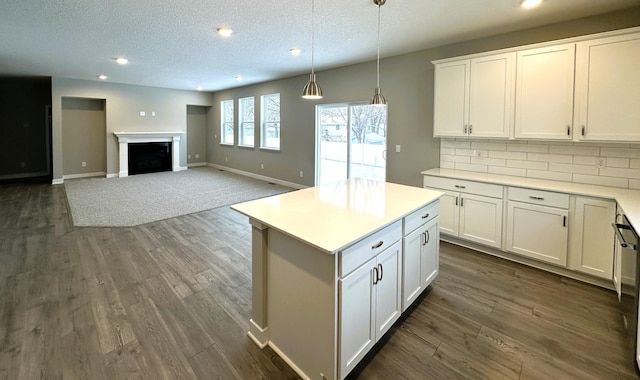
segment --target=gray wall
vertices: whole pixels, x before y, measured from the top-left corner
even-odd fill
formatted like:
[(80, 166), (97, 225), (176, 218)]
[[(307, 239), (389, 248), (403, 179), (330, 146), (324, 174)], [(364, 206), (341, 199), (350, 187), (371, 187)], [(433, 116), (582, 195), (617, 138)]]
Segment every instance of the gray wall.
[[(112, 133), (119, 131), (180, 131), (186, 133), (180, 144), (180, 166), (187, 166), (187, 141), (186, 137), (187, 111), (187, 105), (211, 106), (212, 94), (202, 92), (177, 90), (94, 81), (60, 78), (53, 77), (52, 82), (52, 119), (53, 141), (53, 177), (54, 181), (62, 180), (64, 172), (63, 150), (70, 146), (81, 143), (74, 138), (63, 139), (62, 130), (62, 98), (68, 97), (81, 98), (104, 99), (106, 104), (106, 166), (108, 175), (117, 175), (119, 170), (118, 163), (118, 148), (117, 139)], [(70, 157), (71, 161), (82, 161), (81, 157)], [(139, 116), (140, 111), (146, 111), (146, 117)], [(151, 112), (155, 112), (157, 116), (151, 116)]]
[(50, 151), (50, 126), (47, 122), (48, 116), (46, 112), (47, 106), (51, 105), (51, 79), (47, 77), (0, 77), (0, 180), (7, 179), (40, 177), (49, 182), (51, 178)]
[[(63, 175), (69, 175), (106, 172), (106, 132), (105, 101), (101, 99), (71, 98), (62, 98), (62, 135), (63, 141), (74, 141), (74, 144), (65, 144), (63, 151)], [(86, 166), (82, 168), (82, 162), (86, 162)]]
[[(304, 185), (312, 186), (314, 177), (315, 128), (314, 123), (315, 105), (343, 102), (366, 101), (372, 96), (375, 85), (375, 62), (368, 62), (318, 73), (318, 82), (324, 91), (324, 98), (319, 101), (309, 101), (301, 99), (300, 94), (308, 78), (306, 75), (218, 92), (214, 93), (214, 108), (208, 140), (215, 147), (209, 150), (208, 162)], [(381, 86), (388, 103), (388, 140), (387, 181), (416, 186), (422, 186), (420, 171), (439, 166), (439, 140), (433, 138), (433, 90), (434, 70), (430, 61), (445, 58), (522, 45), (578, 36), (640, 25), (640, 6), (631, 9), (455, 44), (429, 49), (414, 53), (383, 59), (381, 63)], [(281, 151), (277, 152), (219, 145), (220, 111), (220, 100), (235, 99), (237, 112), (237, 98), (256, 95), (256, 104), (259, 108), (259, 96), (276, 92), (281, 93)], [(394, 145), (401, 145), (402, 153), (395, 153)], [(306, 175), (300, 179), (298, 173), (302, 169)], [(265, 170), (260, 169), (260, 163), (265, 163)]]
[(188, 105), (187, 108), (187, 164), (198, 163), (206, 163), (207, 147), (207, 142), (208, 114), (211, 108), (212, 107), (208, 107)]

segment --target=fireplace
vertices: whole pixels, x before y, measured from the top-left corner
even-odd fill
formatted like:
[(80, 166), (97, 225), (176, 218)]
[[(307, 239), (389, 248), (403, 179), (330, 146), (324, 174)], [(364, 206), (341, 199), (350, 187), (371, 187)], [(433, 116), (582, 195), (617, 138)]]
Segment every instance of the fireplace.
[(149, 142), (145, 143), (128, 143), (129, 156), (128, 169), (129, 175), (167, 171), (172, 171), (172, 165), (171, 144), (168, 142)]
[[(118, 139), (119, 147), (119, 177), (125, 177), (131, 174), (135, 174), (146, 173), (154, 171), (169, 170), (175, 171), (186, 170), (186, 167), (180, 167), (180, 142), (183, 132), (113, 132)], [(136, 160), (140, 159), (142, 161), (131, 164), (130, 149), (133, 146), (134, 151), (140, 148), (142, 152)], [(159, 169), (161, 165), (163, 169)]]

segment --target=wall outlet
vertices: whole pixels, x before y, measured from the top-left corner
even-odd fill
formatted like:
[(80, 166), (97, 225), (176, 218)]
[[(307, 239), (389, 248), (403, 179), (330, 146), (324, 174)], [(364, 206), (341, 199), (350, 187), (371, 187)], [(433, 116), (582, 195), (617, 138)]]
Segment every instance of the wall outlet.
[(396, 153), (400, 153), (401, 151), (401, 145), (396, 145), (395, 149)]
[(225, 162), (228, 162), (228, 157), (225, 157)]
[(199, 158), (199, 154), (196, 153), (195, 156), (196, 159)]
[(192, 158), (191, 154), (188, 154), (188, 159), (191, 159)]
[(156, 115), (155, 111), (152, 111), (151, 114), (152, 117), (155, 117)]
[(140, 113), (139, 113), (141, 117), (147, 116), (146, 115), (145, 111), (140, 111)]
[(82, 163), (81, 161), (81, 166), (84, 167), (88, 166), (87, 165), (87, 163), (83, 161)]
[(259, 165), (261, 166), (261, 169), (264, 169), (264, 164)]
[(477, 159), (482, 159), (483, 157), (483, 151), (481, 150), (474, 150), (474, 157)]
[(596, 160), (596, 168), (601, 168), (599, 169), (606, 168), (606, 158), (604, 157), (597, 157)]
[(300, 171), (299, 174), (300, 177), (303, 177), (303, 171)]

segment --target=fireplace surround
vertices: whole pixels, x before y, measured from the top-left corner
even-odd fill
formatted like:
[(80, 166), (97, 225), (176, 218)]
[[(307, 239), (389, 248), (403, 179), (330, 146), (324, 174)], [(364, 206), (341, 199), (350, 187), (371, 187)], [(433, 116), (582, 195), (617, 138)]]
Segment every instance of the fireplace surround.
[(181, 136), (185, 133), (176, 131), (169, 131), (167, 132), (114, 132), (119, 144), (119, 177), (127, 177), (129, 174), (129, 144), (140, 143), (144, 143), (167, 142), (171, 144), (171, 171), (185, 170), (179, 166), (180, 150), (180, 144)]

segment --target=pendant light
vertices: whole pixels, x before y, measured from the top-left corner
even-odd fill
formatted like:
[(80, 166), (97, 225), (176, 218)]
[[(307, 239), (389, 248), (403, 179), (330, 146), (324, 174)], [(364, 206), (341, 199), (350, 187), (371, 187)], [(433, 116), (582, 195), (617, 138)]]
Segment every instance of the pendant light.
[(372, 105), (383, 106), (387, 104), (387, 102), (385, 98), (382, 94), (380, 86), (380, 10), (381, 6), (385, 4), (387, 0), (373, 0), (373, 3), (378, 6), (378, 20), (377, 45), (377, 87), (375, 88), (374, 95), (371, 100), (370, 104)]
[(302, 98), (307, 99), (321, 99), (323, 96), (322, 90), (316, 81), (316, 75), (314, 71), (314, 12), (315, 14), (314, 5), (314, 0), (312, 0), (312, 25), (311, 32), (312, 36), (311, 57), (311, 73), (309, 78), (309, 82), (304, 86), (303, 91)]

